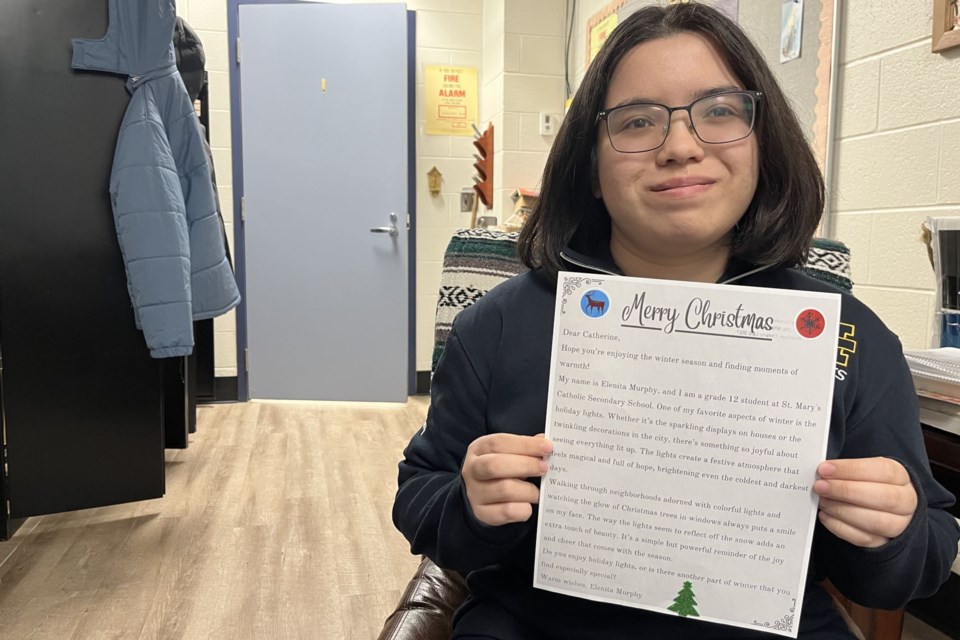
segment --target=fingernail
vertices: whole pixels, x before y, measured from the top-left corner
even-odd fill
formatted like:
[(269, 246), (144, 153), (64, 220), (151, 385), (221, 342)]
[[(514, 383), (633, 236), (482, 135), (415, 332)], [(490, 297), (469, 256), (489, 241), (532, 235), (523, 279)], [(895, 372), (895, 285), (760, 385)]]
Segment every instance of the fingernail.
[(540, 443), (540, 447), (543, 452), (547, 453), (551, 453), (553, 449), (552, 443), (548, 440), (544, 439), (544, 441)]
[(830, 487), (829, 483), (824, 480), (819, 480), (815, 482), (813, 487), (814, 491), (819, 494), (827, 493)]
[(545, 473), (547, 472), (549, 467), (547, 462), (545, 460), (541, 460), (539, 464), (541, 473)]
[(818, 471), (821, 476), (829, 476), (833, 475), (836, 471), (836, 467), (833, 463), (825, 462), (819, 466)]

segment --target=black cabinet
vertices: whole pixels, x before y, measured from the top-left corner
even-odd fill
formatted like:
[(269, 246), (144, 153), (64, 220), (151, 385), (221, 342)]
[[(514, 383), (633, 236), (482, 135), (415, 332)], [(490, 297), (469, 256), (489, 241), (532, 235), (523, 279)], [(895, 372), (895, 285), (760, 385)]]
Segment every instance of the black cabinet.
[(164, 389), (161, 362), (150, 358), (141, 333), (135, 326), (108, 195), (109, 178), (118, 129), (129, 100), (122, 77), (96, 73), (78, 73), (70, 70), (72, 37), (101, 38), (107, 32), (107, 0), (4, 0), (0, 5), (0, 354), (0, 401), (4, 430), (5, 463), (1, 477), (6, 508), (0, 508), (0, 535), (7, 536), (19, 517), (160, 497), (164, 491)]
[[(948, 580), (934, 596), (912, 602), (907, 608), (909, 612), (952, 638), (960, 638), (960, 614), (957, 609), (957, 604), (960, 600), (960, 575), (952, 574)], [(925, 444), (935, 478), (956, 496), (960, 497), (960, 435), (940, 430), (924, 425), (923, 427)], [(960, 517), (960, 504), (955, 504), (950, 511), (955, 517)]]

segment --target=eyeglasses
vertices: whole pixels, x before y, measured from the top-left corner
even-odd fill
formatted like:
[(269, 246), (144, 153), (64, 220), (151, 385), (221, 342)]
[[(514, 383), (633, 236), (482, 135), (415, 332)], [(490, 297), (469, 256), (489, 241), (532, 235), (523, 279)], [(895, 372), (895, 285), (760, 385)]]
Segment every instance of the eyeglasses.
[(654, 103), (629, 104), (598, 112), (596, 121), (605, 120), (609, 139), (614, 149), (624, 153), (637, 153), (657, 149), (666, 142), (674, 111), (684, 111), (688, 113), (693, 131), (702, 142), (710, 144), (730, 143), (750, 136), (755, 123), (757, 107), (762, 95), (756, 91), (743, 90), (718, 93), (697, 100), (686, 106), (672, 107)]

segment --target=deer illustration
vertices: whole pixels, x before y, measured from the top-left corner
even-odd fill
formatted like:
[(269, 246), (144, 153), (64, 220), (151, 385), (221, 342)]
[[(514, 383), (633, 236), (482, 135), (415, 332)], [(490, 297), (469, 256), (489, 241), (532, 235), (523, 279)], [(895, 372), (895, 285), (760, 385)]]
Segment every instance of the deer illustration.
[(592, 298), (590, 293), (586, 293), (585, 296), (587, 298), (588, 302), (587, 312), (592, 314), (592, 310), (596, 309), (598, 314), (603, 314), (605, 307), (605, 301), (601, 300), (595, 300)]

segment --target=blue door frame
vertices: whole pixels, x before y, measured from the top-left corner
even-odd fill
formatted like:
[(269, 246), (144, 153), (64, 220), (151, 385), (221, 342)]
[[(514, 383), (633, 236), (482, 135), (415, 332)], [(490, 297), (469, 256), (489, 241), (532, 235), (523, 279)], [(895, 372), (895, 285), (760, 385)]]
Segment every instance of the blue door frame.
[[(236, 313), (236, 328), (238, 401), (249, 400), (249, 382), (245, 356), (247, 345), (245, 237), (242, 216), (241, 200), (244, 194), (243, 181), (242, 121), (240, 107), (241, 86), (236, 44), (239, 32), (239, 5), (306, 4), (303, 0), (228, 0), (228, 46), (230, 61), (230, 108), (232, 131), (231, 141), (234, 226), (234, 263), (237, 281), (242, 298)], [(408, 323), (409, 327), (408, 350), (408, 394), (416, 393), (416, 368), (415, 347), (416, 325), (416, 189), (416, 60), (415, 50), (416, 34), (415, 11), (407, 11), (408, 83), (408, 208), (409, 219), (408, 248)]]

